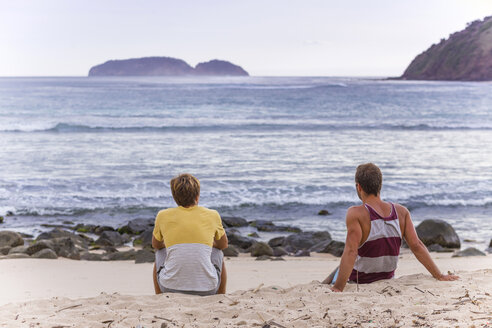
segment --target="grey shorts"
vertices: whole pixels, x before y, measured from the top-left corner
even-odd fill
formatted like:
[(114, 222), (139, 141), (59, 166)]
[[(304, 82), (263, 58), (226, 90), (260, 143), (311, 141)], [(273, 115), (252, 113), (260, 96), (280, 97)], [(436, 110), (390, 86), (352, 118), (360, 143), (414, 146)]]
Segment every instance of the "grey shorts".
[(211, 261), (217, 273), (218, 281), (217, 287), (215, 289), (208, 291), (183, 291), (171, 289), (164, 287), (161, 283), (159, 277), (160, 272), (164, 267), (167, 254), (166, 248), (159, 249), (161, 250), (156, 250), (155, 255), (155, 262), (157, 273), (157, 280), (160, 288), (163, 293), (169, 292), (170, 293), (180, 293), (203, 296), (215, 295), (217, 292), (221, 282), (221, 273), (223, 264), (223, 260), (224, 256), (222, 251), (216, 248), (212, 248), (211, 257)]

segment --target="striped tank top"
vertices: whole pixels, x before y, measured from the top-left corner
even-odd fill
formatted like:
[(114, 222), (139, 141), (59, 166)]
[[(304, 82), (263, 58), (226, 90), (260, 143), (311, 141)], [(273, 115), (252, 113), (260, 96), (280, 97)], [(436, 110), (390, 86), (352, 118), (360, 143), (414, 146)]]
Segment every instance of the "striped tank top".
[(358, 249), (358, 255), (352, 272), (349, 278), (352, 281), (364, 284), (384, 279), (388, 279), (392, 278), (397, 267), (398, 258), (400, 251), (402, 236), (397, 213), (394, 204), (391, 203), (391, 214), (387, 217), (382, 217), (371, 207), (368, 204), (364, 204), (370, 215), (371, 227), (369, 235), (367, 239)]

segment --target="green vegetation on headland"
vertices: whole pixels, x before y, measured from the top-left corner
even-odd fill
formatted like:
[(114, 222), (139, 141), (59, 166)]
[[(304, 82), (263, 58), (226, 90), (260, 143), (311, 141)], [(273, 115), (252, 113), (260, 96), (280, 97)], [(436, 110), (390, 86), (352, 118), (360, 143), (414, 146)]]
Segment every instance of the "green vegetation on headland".
[(463, 81), (488, 81), (492, 80), (492, 16), (483, 19), (470, 22), (464, 30), (451, 34), (448, 39), (442, 39), (438, 44), (434, 44), (428, 49), (416, 57), (410, 64), (403, 74), (399, 79), (410, 80), (440, 80)]

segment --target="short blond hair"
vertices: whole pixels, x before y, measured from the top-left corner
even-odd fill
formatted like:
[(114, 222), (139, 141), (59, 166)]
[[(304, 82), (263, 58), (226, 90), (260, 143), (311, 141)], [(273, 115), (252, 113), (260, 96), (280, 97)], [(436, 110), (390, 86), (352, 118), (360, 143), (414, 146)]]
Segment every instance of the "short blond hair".
[(188, 207), (196, 204), (197, 199), (200, 194), (200, 183), (198, 179), (192, 175), (187, 173), (185, 173), (171, 179), (170, 184), (171, 189), (173, 197), (178, 206)]

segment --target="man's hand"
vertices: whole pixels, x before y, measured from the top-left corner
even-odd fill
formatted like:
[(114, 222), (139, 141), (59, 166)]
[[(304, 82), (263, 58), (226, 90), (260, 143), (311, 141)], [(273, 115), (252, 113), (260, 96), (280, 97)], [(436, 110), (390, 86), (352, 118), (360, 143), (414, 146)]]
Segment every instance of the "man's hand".
[(459, 279), (459, 276), (450, 274), (446, 275), (442, 275), (436, 278), (437, 280), (442, 281), (454, 281)]

